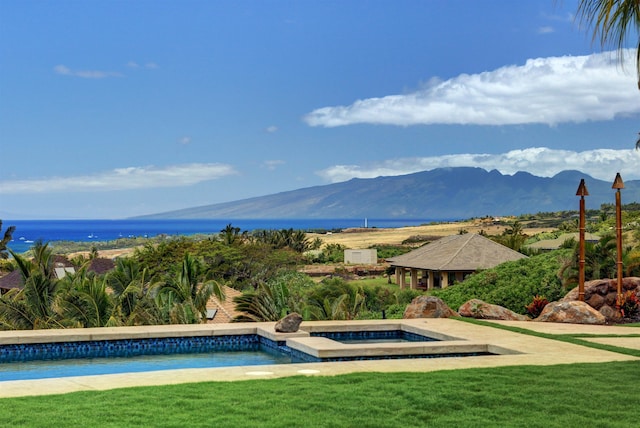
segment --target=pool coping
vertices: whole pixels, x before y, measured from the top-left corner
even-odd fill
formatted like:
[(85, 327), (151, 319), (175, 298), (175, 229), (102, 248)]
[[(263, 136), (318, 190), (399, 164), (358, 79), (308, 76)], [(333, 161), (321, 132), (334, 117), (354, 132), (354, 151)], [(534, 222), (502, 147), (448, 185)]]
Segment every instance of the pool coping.
[[(456, 357), (432, 359), (367, 360), (254, 366), (243, 366), (203, 369), (183, 369), (162, 371), (0, 382), (0, 397), (55, 394), (79, 391), (210, 381), (231, 381), (299, 375), (334, 375), (357, 372), (425, 372), (448, 369), (495, 367), (517, 365), (544, 365), (639, 360), (635, 357), (554, 340), (541, 338), (450, 319), (417, 319), (409, 320), (323, 321), (303, 322), (300, 331), (293, 333), (275, 333), (275, 323), (249, 323), (153, 326), (0, 332), (0, 344), (19, 343), (47, 343), (61, 341), (112, 340), (134, 338), (151, 338), (185, 336), (211, 336), (235, 334), (259, 334), (276, 341), (283, 341), (295, 346), (311, 346), (320, 353), (349, 352), (363, 347), (384, 354), (388, 348), (415, 349), (422, 346), (422, 351), (432, 351), (440, 347), (458, 346), (477, 349), (483, 347), (489, 351), (501, 355)], [(456, 343), (431, 342), (418, 344), (343, 344), (323, 338), (308, 335), (314, 331), (332, 329), (336, 331), (394, 329), (394, 328), (438, 338), (447, 338)], [(527, 328), (531, 323), (522, 322), (519, 327)], [(600, 328), (597, 334), (607, 334)], [(627, 334), (635, 334), (630, 328)]]

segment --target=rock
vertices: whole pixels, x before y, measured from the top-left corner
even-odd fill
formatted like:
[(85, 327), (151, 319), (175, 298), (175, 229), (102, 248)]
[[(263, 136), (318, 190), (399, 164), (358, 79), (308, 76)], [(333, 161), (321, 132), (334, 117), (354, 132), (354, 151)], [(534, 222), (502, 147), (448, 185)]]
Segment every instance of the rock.
[(584, 302), (576, 301), (560, 301), (549, 303), (543, 310), (539, 317), (534, 320), (540, 322), (572, 323), (576, 324), (593, 324), (598, 325), (605, 324), (606, 319), (602, 314)]
[(585, 301), (592, 307), (595, 308), (600, 308), (605, 304), (606, 300), (606, 298), (599, 294), (594, 294)]
[(302, 321), (302, 316), (295, 312), (287, 315), (283, 318), (278, 321), (275, 326), (275, 332), (290, 333), (297, 332)]
[(418, 296), (412, 300), (412, 301), (406, 308), (403, 315), (403, 319), (426, 318), (446, 318), (458, 316), (458, 313), (449, 308), (441, 299), (433, 296)]
[(626, 277), (628, 278), (623, 278), (623, 289), (626, 290), (634, 290), (638, 293), (640, 293), (640, 278), (636, 277)]
[(620, 320), (621, 317), (617, 310), (613, 307), (608, 305), (602, 305), (599, 310), (599, 311), (606, 319), (611, 320)]
[(508, 309), (498, 305), (490, 304), (478, 299), (471, 299), (462, 305), (458, 310), (458, 311), (461, 316), (479, 319), (500, 320), (528, 321), (531, 319), (524, 315), (518, 314)]
[[(601, 309), (606, 306), (615, 307), (617, 298), (617, 279), (600, 279), (585, 282), (584, 289), (586, 302), (595, 309), (602, 312)], [(622, 279), (622, 292), (629, 291), (634, 291), (640, 295), (640, 278), (636, 277), (627, 277)], [(575, 287), (560, 300), (561, 302), (578, 301), (578, 287)], [(609, 310), (605, 308), (605, 313)]]

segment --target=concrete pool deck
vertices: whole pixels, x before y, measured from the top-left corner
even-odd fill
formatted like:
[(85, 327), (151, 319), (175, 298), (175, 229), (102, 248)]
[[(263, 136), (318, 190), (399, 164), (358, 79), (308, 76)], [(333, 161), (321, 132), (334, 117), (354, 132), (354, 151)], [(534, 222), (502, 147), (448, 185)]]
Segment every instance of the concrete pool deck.
[[(322, 338), (308, 337), (308, 332), (315, 330), (371, 330), (395, 328), (450, 340), (423, 346), (442, 348), (447, 351), (454, 352), (467, 346), (474, 348), (482, 347), (501, 355), (439, 358), (394, 359), (390, 360), (369, 360), (212, 368), (206, 369), (186, 369), (34, 380), (0, 381), (0, 397), (56, 394), (80, 391), (89, 391), (138, 386), (147, 386), (210, 381), (232, 381), (302, 375), (311, 376), (316, 375), (327, 376), (358, 372), (425, 372), (469, 368), (482, 368), (521, 365), (545, 365), (640, 360), (636, 357), (469, 323), (453, 319), (416, 319), (408, 320), (302, 322), (301, 332), (289, 334), (274, 333), (274, 323), (258, 323), (207, 325), (180, 325), (85, 329), (18, 331), (0, 332), (0, 345), (6, 344), (93, 340), (114, 340), (126, 338), (137, 338), (239, 334), (253, 334), (259, 329), (262, 335), (290, 341), (300, 347), (310, 346), (317, 352), (351, 351), (359, 347), (365, 347), (364, 354), (386, 348), (415, 348), (415, 344), (344, 345)], [(604, 336), (629, 336), (619, 337), (585, 338), (586, 340), (634, 349), (640, 349), (639, 328), (526, 322), (500, 322), (496, 323), (552, 334), (592, 334)]]

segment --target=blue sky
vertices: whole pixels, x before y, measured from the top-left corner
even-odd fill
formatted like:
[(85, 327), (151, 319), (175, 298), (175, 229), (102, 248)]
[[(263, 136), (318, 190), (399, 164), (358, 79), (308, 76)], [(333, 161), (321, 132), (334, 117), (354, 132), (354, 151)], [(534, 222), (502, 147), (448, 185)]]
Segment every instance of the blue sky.
[(640, 153), (633, 150), (640, 126), (640, 99), (631, 50), (621, 63), (612, 52), (591, 43), (591, 35), (574, 20), (577, 1), (531, 0), (267, 1), (67, 1), (0, 0), (0, 219), (65, 218), (120, 218), (236, 200), (363, 177), (403, 174), (447, 166), (476, 166), (510, 175), (520, 170), (547, 177), (571, 168), (611, 182), (619, 170), (624, 180), (640, 179)]

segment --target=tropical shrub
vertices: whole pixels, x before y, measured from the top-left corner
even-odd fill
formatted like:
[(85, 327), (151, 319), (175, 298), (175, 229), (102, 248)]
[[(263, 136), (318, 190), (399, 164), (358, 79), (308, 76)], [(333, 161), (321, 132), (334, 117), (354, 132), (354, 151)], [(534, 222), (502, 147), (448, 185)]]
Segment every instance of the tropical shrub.
[(634, 291), (628, 291), (621, 295), (617, 303), (620, 308), (623, 317), (629, 318), (633, 318), (639, 313), (640, 309), (640, 300)]
[(518, 313), (524, 314), (527, 306), (535, 295), (543, 295), (552, 301), (558, 300), (566, 294), (566, 290), (563, 286), (558, 276), (562, 256), (567, 257), (567, 251), (570, 255), (571, 250), (559, 250), (523, 259), (504, 263), (494, 268), (475, 273), (461, 283), (439, 290), (431, 290), (429, 294), (440, 297), (454, 310), (470, 299), (479, 299), (489, 303), (500, 305)]
[(526, 306), (527, 313), (533, 318), (537, 318), (541, 313), (544, 308), (549, 302), (546, 298), (542, 296), (536, 295), (530, 304)]
[(303, 294), (314, 285), (313, 281), (305, 274), (290, 271), (284, 272), (265, 282), (259, 284), (257, 288), (246, 291), (240, 296), (233, 299), (237, 310), (243, 314), (233, 320), (242, 322), (251, 321), (259, 322), (264, 321), (277, 321), (291, 312), (299, 312), (305, 319), (309, 319), (303, 304)]
[(324, 280), (321, 283), (309, 290), (306, 296), (306, 307), (309, 318), (315, 320), (348, 320), (357, 319), (360, 313), (366, 309), (366, 296), (363, 287), (359, 287), (349, 283), (338, 277)]

